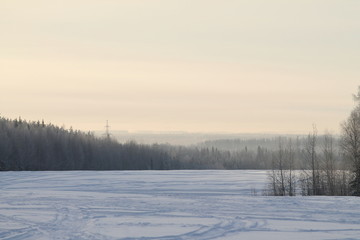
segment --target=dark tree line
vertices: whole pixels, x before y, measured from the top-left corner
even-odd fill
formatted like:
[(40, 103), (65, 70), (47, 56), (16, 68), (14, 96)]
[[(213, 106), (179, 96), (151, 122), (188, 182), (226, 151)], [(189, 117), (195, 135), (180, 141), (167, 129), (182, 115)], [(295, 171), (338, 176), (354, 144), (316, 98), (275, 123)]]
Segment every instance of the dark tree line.
[[(0, 117), (0, 170), (144, 170), (191, 169), (273, 169), (274, 158), (278, 149), (258, 145), (255, 149), (240, 145), (236, 151), (220, 150), (215, 147), (198, 146), (188, 147), (156, 144), (150, 145), (139, 144), (132, 142), (121, 144), (110, 138), (99, 138), (90, 133), (66, 129), (49, 124), (45, 124), (44, 121), (30, 122), (19, 119), (11, 120)], [(305, 140), (299, 138), (294, 141), (294, 152), (292, 169), (300, 169), (302, 157), (298, 145)], [(265, 143), (274, 140), (260, 140)], [(334, 160), (338, 161), (337, 155)]]
[(236, 151), (220, 150), (214, 147), (187, 147), (155, 144), (151, 145), (145, 145), (132, 142), (121, 144), (110, 138), (99, 138), (90, 133), (67, 129), (50, 124), (45, 124), (44, 121), (31, 122), (20, 119), (12, 120), (0, 117), (0, 170), (106, 170), (139, 170), (194, 169), (270, 169), (272, 150), (258, 146), (256, 151), (249, 150), (245, 147)]
[(170, 159), (169, 155), (159, 148), (138, 144), (131, 142), (124, 144), (120, 144), (109, 138), (97, 138), (91, 133), (86, 133), (79, 131), (69, 130), (39, 121), (35, 122), (29, 122), (19, 119), (11, 120), (0, 117), (0, 170), (107, 170), (134, 170), (157, 169), (168, 169), (171, 167), (168, 163)]
[(180, 169), (263, 169), (271, 166), (267, 161), (269, 152), (259, 146), (257, 151), (249, 151), (243, 148), (236, 152), (225, 151), (212, 147), (189, 147), (153, 144), (149, 145), (138, 144), (134, 141), (121, 144), (110, 138), (102, 138), (96, 137), (92, 134), (56, 126), (52, 124), (45, 124), (44, 121), (30, 122), (20, 118), (12, 120), (0, 117), (0, 170), (4, 171), (41, 170), (157, 170)]

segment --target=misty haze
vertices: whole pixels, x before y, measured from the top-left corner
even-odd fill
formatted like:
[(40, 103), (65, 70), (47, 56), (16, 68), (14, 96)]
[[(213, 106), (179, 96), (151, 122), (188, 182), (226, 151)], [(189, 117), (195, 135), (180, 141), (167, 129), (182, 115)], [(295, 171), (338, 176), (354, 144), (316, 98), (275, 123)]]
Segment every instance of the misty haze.
[(294, 1), (276, 0), (230, 1), (208, 0), (126, 0), (118, 1), (76, 0), (50, 1), (1, 0), (0, 8), (0, 239), (15, 240), (26, 239), (33, 240), (74, 239), (78, 240), (159, 239), (264, 239), (268, 240), (291, 239), (359, 239), (360, 153), (360, 34), (360, 1)]

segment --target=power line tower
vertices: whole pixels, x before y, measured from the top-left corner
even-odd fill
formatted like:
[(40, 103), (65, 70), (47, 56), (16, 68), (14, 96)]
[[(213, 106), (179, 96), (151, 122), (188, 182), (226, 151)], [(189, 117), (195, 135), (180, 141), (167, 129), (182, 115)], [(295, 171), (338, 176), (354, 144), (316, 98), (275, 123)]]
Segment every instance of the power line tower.
[(111, 135), (109, 130), (110, 128), (109, 123), (108, 125), (108, 120), (106, 120), (106, 124), (105, 128), (106, 130), (105, 135), (106, 139), (110, 139), (110, 135)]

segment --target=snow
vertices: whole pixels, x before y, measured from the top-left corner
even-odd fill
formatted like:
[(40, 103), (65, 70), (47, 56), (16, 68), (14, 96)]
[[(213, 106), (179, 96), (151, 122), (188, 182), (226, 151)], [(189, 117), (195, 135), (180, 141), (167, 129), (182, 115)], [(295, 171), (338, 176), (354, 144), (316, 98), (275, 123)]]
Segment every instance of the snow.
[(360, 198), (352, 197), (278, 197), (260, 196), (266, 182), (266, 171), (236, 171), (216, 170), (202, 171), (188, 170), (186, 171), (79, 171), (57, 172), (0, 172), (0, 239), (37, 239), (72, 239), (76, 240), (91, 239), (241, 239), (360, 239)]

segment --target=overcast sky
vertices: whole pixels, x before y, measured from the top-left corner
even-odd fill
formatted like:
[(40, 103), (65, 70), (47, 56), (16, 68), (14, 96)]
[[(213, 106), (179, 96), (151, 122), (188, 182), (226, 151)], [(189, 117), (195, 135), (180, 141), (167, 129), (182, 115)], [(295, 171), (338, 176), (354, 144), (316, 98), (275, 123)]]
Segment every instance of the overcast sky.
[(354, 105), (351, 94), (356, 92), (360, 81), (360, 0), (293, 0), (60, 0), (0, 0), (0, 114), (5, 117), (14, 118), (19, 116), (28, 120), (43, 119), (47, 122), (83, 130), (102, 130), (107, 119), (113, 129), (135, 131), (143, 130), (166, 131), (271, 133), (307, 133), (315, 122), (320, 132), (327, 129), (335, 133), (339, 132), (339, 125), (347, 116)]

